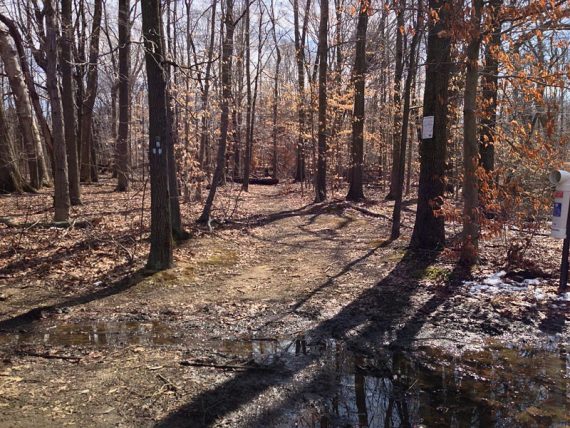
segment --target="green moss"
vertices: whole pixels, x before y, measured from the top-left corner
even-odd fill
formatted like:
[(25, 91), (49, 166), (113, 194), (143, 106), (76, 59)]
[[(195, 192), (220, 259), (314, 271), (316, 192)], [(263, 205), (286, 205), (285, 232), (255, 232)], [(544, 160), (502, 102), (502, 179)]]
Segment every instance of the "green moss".
[(416, 270), (411, 273), (411, 277), (417, 280), (425, 280), (435, 282), (445, 282), (449, 280), (451, 276), (452, 272), (448, 267), (436, 266), (430, 266), (425, 269), (420, 269)]
[(237, 263), (238, 259), (238, 254), (234, 251), (229, 250), (227, 251), (219, 251), (213, 254), (206, 259), (198, 262), (198, 265), (209, 266), (231, 266)]

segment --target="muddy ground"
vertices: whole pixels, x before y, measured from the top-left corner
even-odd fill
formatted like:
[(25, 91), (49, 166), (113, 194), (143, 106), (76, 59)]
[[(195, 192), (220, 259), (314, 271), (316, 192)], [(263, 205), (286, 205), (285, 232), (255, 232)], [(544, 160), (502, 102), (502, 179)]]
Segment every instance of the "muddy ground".
[[(82, 206), (74, 208), (74, 217), (82, 221), (72, 228), (50, 227), (50, 193), (0, 197), (0, 217), (9, 222), (0, 227), (0, 427), (90, 426), (321, 426), (566, 426), (568, 418), (570, 364), (567, 357), (570, 303), (556, 294), (559, 242), (537, 233), (517, 265), (508, 265), (506, 256), (509, 246), (528, 237), (512, 230), (485, 242), (482, 263), (469, 274), (458, 266), (453, 246), (441, 252), (421, 253), (407, 249), (415, 206), (406, 202), (401, 239), (389, 242), (391, 207), (376, 189), (368, 189), (369, 200), (362, 204), (346, 203), (339, 197), (318, 206), (296, 185), (252, 186), (248, 195), (227, 185), (220, 196), (215, 217), (225, 219), (210, 231), (193, 228), (200, 204), (183, 204), (184, 218), (194, 237), (176, 246), (174, 269), (151, 275), (143, 270), (148, 244), (148, 193), (142, 187), (127, 193), (114, 193), (111, 179), (86, 187)], [(511, 292), (497, 292), (487, 286), (498, 278), (514, 287)], [(452, 238), (461, 228), (451, 223), (448, 234)]]

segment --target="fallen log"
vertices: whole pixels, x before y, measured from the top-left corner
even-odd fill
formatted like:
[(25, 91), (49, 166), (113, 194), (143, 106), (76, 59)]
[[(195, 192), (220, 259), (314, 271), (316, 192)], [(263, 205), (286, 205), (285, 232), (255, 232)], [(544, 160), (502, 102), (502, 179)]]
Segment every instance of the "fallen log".
[[(279, 179), (270, 177), (258, 178), (253, 177), (249, 179), (249, 184), (258, 185), (276, 185), (279, 183)], [(243, 183), (243, 179), (238, 177), (232, 179), (236, 183)]]

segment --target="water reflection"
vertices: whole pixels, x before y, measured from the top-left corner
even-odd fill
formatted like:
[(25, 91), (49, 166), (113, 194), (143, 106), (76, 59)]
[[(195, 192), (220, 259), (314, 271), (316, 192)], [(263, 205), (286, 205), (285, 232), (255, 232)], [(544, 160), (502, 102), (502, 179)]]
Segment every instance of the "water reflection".
[(323, 355), (331, 378), (335, 379), (333, 389), (318, 400), (313, 400), (296, 415), (295, 426), (317, 428), (345, 426), (370, 428), (377, 427), (445, 426), (454, 427), (499, 427), (514, 426), (565, 427), (570, 425), (569, 394), (570, 363), (566, 349), (562, 345), (557, 352), (539, 351), (527, 349), (509, 349), (493, 343), (486, 351), (468, 353), (459, 358), (453, 358), (433, 349), (425, 348), (414, 354), (381, 350), (372, 358), (354, 354), (343, 350), (336, 343)]
[(123, 347), (129, 345), (167, 345), (179, 343), (178, 337), (168, 326), (159, 322), (113, 321), (109, 322), (100, 322), (71, 324), (61, 324), (52, 326), (40, 331), (25, 331), (7, 334), (0, 336), (0, 344), (13, 344), (64, 346)]

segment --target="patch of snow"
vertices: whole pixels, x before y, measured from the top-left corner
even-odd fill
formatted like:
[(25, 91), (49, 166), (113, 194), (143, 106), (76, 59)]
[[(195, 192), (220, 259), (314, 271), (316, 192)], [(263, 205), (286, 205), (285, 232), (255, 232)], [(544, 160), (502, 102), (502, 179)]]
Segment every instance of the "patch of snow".
[(557, 299), (557, 300), (562, 301), (570, 301), (570, 292), (565, 292), (567, 293), (562, 293)]
[[(508, 274), (504, 271), (499, 271), (501, 272), (494, 273), (478, 281), (465, 281), (463, 286), (469, 286), (469, 294), (477, 294), (481, 293), (490, 294), (504, 294), (524, 292), (528, 292), (530, 286), (540, 286), (541, 280), (537, 278), (531, 279), (526, 279), (521, 282), (506, 282), (502, 279)], [(546, 296), (539, 290), (534, 289), (534, 293), (536, 300), (542, 300)]]

